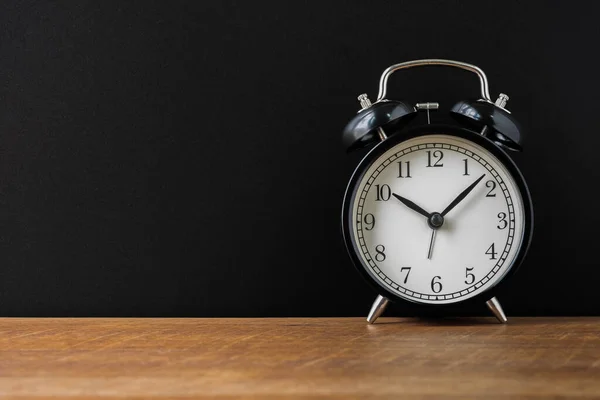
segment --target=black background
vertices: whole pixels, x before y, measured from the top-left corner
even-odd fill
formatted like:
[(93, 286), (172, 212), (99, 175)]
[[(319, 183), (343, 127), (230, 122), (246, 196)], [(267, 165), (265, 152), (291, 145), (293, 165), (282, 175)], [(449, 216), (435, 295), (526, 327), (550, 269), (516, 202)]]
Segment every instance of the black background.
[[(0, 314), (52, 316), (326, 316), (365, 315), (375, 295), (351, 266), (338, 230), (343, 189), (362, 154), (345, 155), (340, 142), (341, 129), (359, 108), (355, 96), (366, 91), (374, 99), (381, 70), (392, 64), (416, 58), (450, 58), (477, 64), (487, 73), (493, 98), (501, 91), (511, 95), (508, 107), (528, 131), (525, 152), (514, 157), (528, 180), (537, 214), (534, 241), (528, 258), (501, 298), (508, 315), (593, 315), (600, 311), (597, 209), (600, 71), (598, 67), (599, 6), (593, 2), (390, 1), (357, 3), (264, 1), (166, 2), (35, 2), (7, 1), (0, 6)], [(459, 99), (479, 96), (477, 78), (466, 72), (435, 67), (396, 73), (390, 81), (389, 97), (411, 101), (439, 101), (444, 109), (433, 115), (435, 121), (445, 120), (447, 108)], [(407, 304), (397, 304), (392, 313), (415, 314)], [(460, 312), (484, 313), (483, 307)]]

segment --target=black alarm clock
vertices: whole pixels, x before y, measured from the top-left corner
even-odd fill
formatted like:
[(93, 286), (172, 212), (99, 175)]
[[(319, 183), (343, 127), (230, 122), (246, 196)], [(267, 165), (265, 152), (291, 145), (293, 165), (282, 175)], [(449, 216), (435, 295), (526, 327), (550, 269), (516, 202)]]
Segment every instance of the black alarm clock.
[[(495, 295), (522, 263), (531, 242), (533, 230), (532, 200), (523, 175), (506, 151), (521, 151), (523, 133), (515, 118), (506, 108), (508, 97), (502, 93), (494, 103), (490, 98), (486, 74), (476, 66), (452, 60), (428, 59), (405, 62), (390, 66), (381, 75), (377, 101), (372, 104), (364, 93), (358, 99), (362, 108), (343, 130), (343, 144), (348, 151), (373, 146), (356, 168), (349, 182), (343, 202), (342, 229), (345, 245), (356, 268), (378, 294), (367, 319), (372, 324), (382, 314), (389, 301), (407, 301), (430, 307), (450, 307), (458, 303), (484, 301), (500, 322), (505, 323), (507, 319)], [(439, 103), (419, 103), (415, 105), (386, 98), (388, 77), (397, 70), (430, 65), (456, 67), (475, 73), (480, 79), (481, 99), (460, 101), (449, 110), (456, 124), (431, 124), (430, 111), (439, 108)], [(421, 109), (427, 112), (427, 120), (420, 124), (410, 123)]]

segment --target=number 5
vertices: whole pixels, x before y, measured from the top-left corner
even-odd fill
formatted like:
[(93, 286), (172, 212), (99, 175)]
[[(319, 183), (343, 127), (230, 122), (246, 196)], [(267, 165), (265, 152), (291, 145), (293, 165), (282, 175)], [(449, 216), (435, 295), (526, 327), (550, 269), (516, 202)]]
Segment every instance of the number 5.
[(474, 270), (474, 268), (470, 267), (472, 268), (467, 267), (466, 270), (466, 275), (465, 284), (470, 284), (474, 283), (475, 279), (474, 273), (469, 272)]

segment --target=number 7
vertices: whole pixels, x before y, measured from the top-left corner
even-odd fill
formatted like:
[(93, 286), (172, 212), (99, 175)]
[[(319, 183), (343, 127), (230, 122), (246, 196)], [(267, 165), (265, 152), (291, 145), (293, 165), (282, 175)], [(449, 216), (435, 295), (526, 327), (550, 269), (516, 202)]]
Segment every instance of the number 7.
[(401, 270), (401, 272), (404, 272), (406, 270), (408, 271), (404, 280), (404, 284), (406, 284), (411, 270), (411, 267), (402, 267)]

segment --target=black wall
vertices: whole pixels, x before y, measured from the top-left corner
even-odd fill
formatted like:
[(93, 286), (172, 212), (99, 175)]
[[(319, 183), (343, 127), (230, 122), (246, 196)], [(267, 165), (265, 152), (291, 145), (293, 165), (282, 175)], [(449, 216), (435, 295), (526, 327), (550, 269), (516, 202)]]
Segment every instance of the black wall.
[[(0, 315), (54, 316), (301, 316), (364, 315), (375, 296), (351, 266), (339, 235), (339, 215), (344, 187), (361, 154), (345, 155), (340, 142), (341, 129), (358, 108), (356, 96), (365, 91), (375, 98), (380, 72), (391, 64), (417, 58), (450, 58), (474, 63), (487, 71), (493, 97), (502, 91), (511, 95), (508, 107), (529, 132), (524, 153), (515, 157), (530, 185), (535, 204), (536, 230), (529, 257), (501, 299), (509, 315), (600, 314), (600, 294), (598, 184), (600, 70), (598, 60), (600, 6), (594, 2), (389, 1), (336, 4), (332, 2), (240, 1), (38, 2), (7, 1), (0, 4)], [(412, 101), (439, 101), (443, 107), (479, 94), (477, 79), (466, 72), (430, 68), (396, 73), (390, 83), (390, 96)], [(396, 314), (415, 313), (406, 305), (395, 305)], [(460, 312), (483, 313), (483, 307)], [(433, 116), (443, 121), (445, 110)]]

